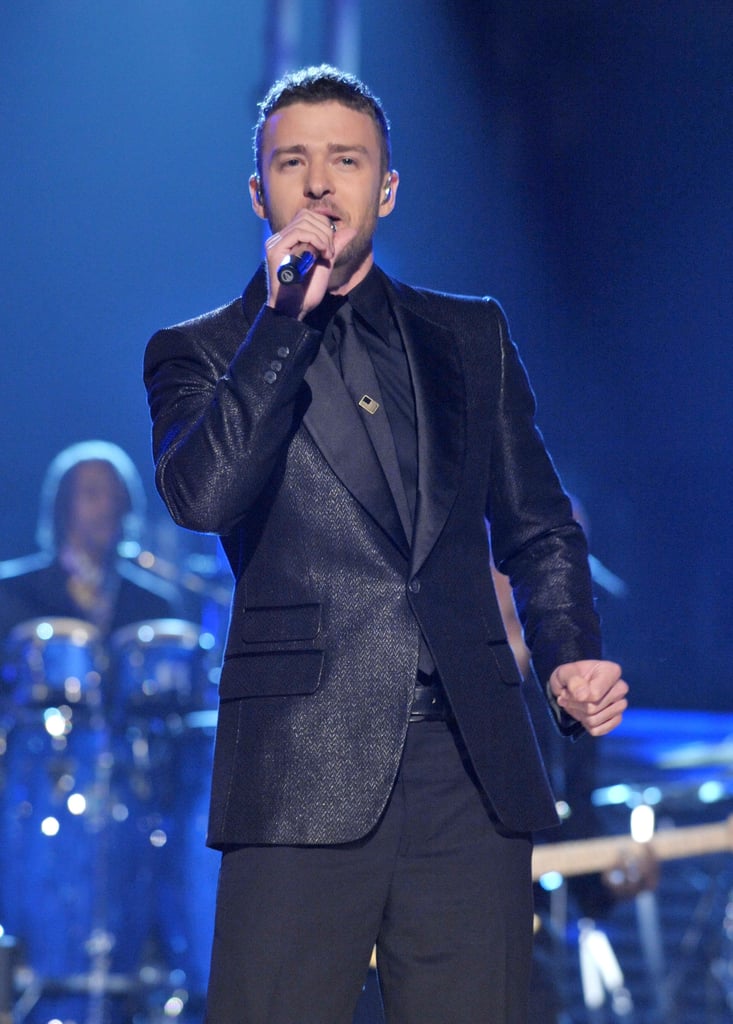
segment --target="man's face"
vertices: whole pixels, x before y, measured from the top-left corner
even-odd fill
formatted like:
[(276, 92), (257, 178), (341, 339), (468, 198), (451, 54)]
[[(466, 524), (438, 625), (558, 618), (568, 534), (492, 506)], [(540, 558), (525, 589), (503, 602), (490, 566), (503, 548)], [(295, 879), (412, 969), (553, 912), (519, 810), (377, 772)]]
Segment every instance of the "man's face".
[(336, 259), (329, 287), (341, 286), (355, 275), (362, 276), (372, 263), (372, 240), (378, 218), (392, 212), (398, 182), (397, 173), (383, 170), (380, 132), (370, 116), (333, 101), (315, 104), (296, 103), (275, 111), (266, 122), (262, 133), (261, 164), (262, 171), (261, 194), (254, 178), (249, 181), (253, 207), (258, 216), (267, 219), (274, 233), (284, 228), (302, 208), (308, 208), (332, 218), (338, 231), (341, 225), (354, 229), (357, 234)]
[(114, 553), (122, 535), (122, 526), (127, 507), (126, 495), (118, 477), (109, 464), (101, 460), (81, 463), (75, 468), (69, 520), (66, 536), (67, 542), (96, 559), (105, 559)]

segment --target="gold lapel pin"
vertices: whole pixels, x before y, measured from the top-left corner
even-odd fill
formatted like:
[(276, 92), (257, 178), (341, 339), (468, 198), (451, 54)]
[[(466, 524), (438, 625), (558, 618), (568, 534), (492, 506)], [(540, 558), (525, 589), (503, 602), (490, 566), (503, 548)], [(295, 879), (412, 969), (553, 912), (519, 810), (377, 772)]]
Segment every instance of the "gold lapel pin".
[(368, 395), (364, 394), (357, 404), (367, 412), (372, 415), (377, 411), (381, 404), (379, 403)]

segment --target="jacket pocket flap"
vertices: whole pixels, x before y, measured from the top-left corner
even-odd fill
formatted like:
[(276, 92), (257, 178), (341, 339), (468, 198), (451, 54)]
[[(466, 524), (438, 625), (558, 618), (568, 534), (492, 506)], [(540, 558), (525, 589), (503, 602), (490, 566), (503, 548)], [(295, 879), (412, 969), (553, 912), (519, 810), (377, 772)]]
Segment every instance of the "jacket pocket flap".
[(237, 622), (239, 637), (244, 643), (271, 643), (283, 641), (312, 640), (317, 635), (320, 625), (321, 605), (313, 603), (307, 604), (247, 608)]
[(507, 642), (503, 641), (499, 643), (490, 643), (489, 647), (498, 671), (499, 676), (503, 682), (509, 685), (520, 685), (522, 681), (521, 675), (518, 668), (511, 648)]
[(263, 697), (311, 694), (319, 688), (324, 656), (322, 651), (307, 650), (288, 652), (274, 652), (240, 655), (228, 658), (224, 663), (219, 684), (219, 696), (222, 701), (252, 697)]

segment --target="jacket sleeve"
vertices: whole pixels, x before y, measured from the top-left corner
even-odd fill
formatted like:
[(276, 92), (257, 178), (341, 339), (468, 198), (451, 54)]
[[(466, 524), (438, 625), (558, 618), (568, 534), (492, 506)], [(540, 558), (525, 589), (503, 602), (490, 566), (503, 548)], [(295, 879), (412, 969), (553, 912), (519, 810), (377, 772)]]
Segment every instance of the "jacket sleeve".
[[(535, 422), (535, 400), (524, 368), (510, 336), (503, 312), (496, 306), (500, 332), (501, 374), (498, 411), (492, 445), (489, 517), (493, 552), (497, 567), (509, 577), (535, 671), (546, 694), (549, 677), (558, 665), (601, 655), (600, 627), (594, 605), (586, 539), (582, 529), (573, 517), (572, 508)], [(555, 707), (556, 718), (563, 731), (575, 731), (578, 724)]]
[(194, 531), (227, 534), (257, 499), (306, 406), (308, 394), (302, 377), (317, 351), (321, 335), (308, 326), (263, 306), (248, 331), (246, 321), (224, 310), (153, 335), (145, 352), (144, 375), (153, 426), (153, 451), (156, 468), (156, 487), (175, 522)]

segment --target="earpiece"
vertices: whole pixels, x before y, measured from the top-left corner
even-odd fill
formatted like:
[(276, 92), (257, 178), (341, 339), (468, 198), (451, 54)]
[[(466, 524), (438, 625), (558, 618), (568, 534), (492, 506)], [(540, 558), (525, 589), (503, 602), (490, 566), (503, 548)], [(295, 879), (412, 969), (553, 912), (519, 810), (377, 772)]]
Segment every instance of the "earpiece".
[(385, 204), (389, 202), (392, 196), (392, 183), (395, 177), (395, 171), (390, 170), (387, 174), (384, 186), (383, 195), (381, 202)]
[(264, 200), (262, 188), (261, 181), (259, 177), (256, 178), (255, 195), (255, 199), (258, 204), (262, 205)]

